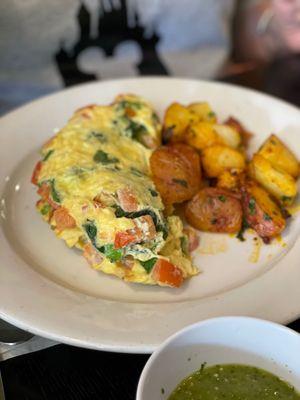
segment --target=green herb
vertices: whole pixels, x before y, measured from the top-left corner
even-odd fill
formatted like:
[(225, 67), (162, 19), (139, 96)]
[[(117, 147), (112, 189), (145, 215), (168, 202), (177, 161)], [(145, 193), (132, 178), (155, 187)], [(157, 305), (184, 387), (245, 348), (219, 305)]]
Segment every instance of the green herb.
[(255, 199), (251, 198), (249, 201), (248, 206), (249, 210), (249, 214), (252, 215), (254, 215), (256, 212), (256, 204)]
[(136, 109), (137, 110), (142, 108), (142, 104), (134, 101), (127, 100), (123, 100), (117, 103), (117, 108), (121, 110), (128, 108)]
[(156, 113), (154, 111), (152, 114), (152, 119), (155, 124), (158, 124), (160, 122), (158, 117)]
[(188, 251), (188, 245), (189, 245), (187, 236), (181, 236), (180, 239), (180, 243), (182, 251), (186, 256), (189, 252)]
[(215, 112), (211, 111), (208, 113), (208, 117), (213, 118), (216, 116)]
[(98, 150), (95, 154), (93, 158), (94, 161), (98, 163), (107, 164), (120, 162), (119, 161), (118, 159), (114, 157), (110, 157), (108, 154), (101, 150)]
[(45, 204), (41, 209), (40, 211), (42, 215), (44, 215), (48, 214), (51, 209), (51, 206), (49, 204)]
[(142, 137), (147, 133), (147, 128), (146, 130), (145, 126), (135, 122), (135, 121), (128, 119), (128, 124), (125, 130), (128, 136), (134, 140), (136, 140), (140, 142), (142, 141)]
[(157, 197), (158, 195), (158, 193), (154, 190), (151, 188), (149, 188), (149, 190), (150, 194), (154, 197)]
[(106, 245), (99, 247), (98, 250), (106, 256), (111, 262), (115, 262), (121, 260), (123, 253), (122, 249), (115, 249), (113, 244), (106, 244)]
[(271, 139), (270, 142), (275, 145), (276, 145), (276, 141), (273, 139)]
[(236, 237), (241, 241), (245, 241), (244, 234), (247, 228), (248, 229), (250, 227), (246, 219), (243, 217), (242, 221), (242, 225), (241, 228)]
[(172, 181), (177, 184), (178, 184), (186, 188), (188, 187), (188, 184), (186, 180), (173, 178)]
[(152, 271), (153, 267), (155, 264), (157, 260), (157, 258), (154, 258), (150, 259), (146, 261), (140, 261), (140, 265), (141, 264), (148, 274)]
[(152, 217), (157, 232), (163, 232), (163, 238), (166, 239), (168, 235), (168, 229), (166, 225), (162, 223), (160, 223), (158, 217), (155, 212), (150, 209), (144, 209), (139, 211), (129, 212), (124, 211), (120, 206), (116, 205), (114, 205), (115, 211), (115, 217), (120, 218), (124, 217), (133, 219), (142, 216), (148, 215)]
[(51, 190), (51, 196), (54, 201), (58, 203), (62, 202), (61, 201), (60, 196), (55, 187), (55, 180), (53, 179), (49, 181), (50, 186)]
[(93, 221), (88, 220), (84, 225), (83, 223), (83, 228), (84, 228), (89, 238), (94, 245), (95, 245), (95, 243), (97, 232), (97, 228), (94, 223)]
[(266, 213), (265, 212), (263, 216), (264, 220), (269, 221), (270, 221), (273, 219)]
[(52, 149), (48, 151), (44, 157), (42, 161), (47, 161), (50, 156), (54, 151), (54, 149)]
[(139, 177), (143, 177), (144, 175), (141, 171), (134, 167), (130, 167), (131, 172), (132, 174), (137, 176)]
[(91, 135), (96, 138), (96, 139), (100, 141), (100, 143), (106, 143), (107, 141), (107, 137), (102, 133), (93, 131), (92, 133), (91, 131)]
[(222, 202), (224, 203), (225, 201), (226, 203), (227, 197), (223, 195), (219, 195), (221, 196), (218, 196), (218, 199)]
[(282, 196), (281, 199), (283, 202), (288, 202), (292, 200), (292, 197), (288, 196)]

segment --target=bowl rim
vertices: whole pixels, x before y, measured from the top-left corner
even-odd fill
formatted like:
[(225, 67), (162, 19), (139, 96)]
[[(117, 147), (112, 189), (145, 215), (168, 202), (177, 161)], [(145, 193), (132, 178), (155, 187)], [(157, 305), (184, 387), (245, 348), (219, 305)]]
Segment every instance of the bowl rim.
[(300, 334), (294, 330), (286, 326), (265, 319), (243, 316), (225, 316), (223, 317), (218, 317), (206, 319), (187, 326), (170, 336), (162, 343), (158, 347), (151, 355), (147, 361), (143, 369), (139, 379), (136, 394), (136, 400), (143, 400), (143, 393), (145, 382), (150, 371), (154, 363), (162, 351), (178, 338), (183, 336), (196, 328), (201, 328), (208, 325), (212, 324), (225, 322), (225, 324), (229, 324), (231, 322), (238, 321), (242, 323), (247, 322), (268, 326), (272, 329), (276, 330), (279, 332), (293, 336), (300, 340)]

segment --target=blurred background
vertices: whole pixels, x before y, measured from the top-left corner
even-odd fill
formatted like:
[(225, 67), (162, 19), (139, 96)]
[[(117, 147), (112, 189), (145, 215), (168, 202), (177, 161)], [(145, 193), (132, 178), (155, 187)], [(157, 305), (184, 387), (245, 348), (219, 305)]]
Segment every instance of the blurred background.
[(238, 83), (271, 93), (300, 105), (300, 63), (299, 59), (300, 45), (300, 0), (99, 0), (0, 0), (0, 114), (4, 113), (28, 101), (69, 86), (90, 81), (142, 75), (167, 75), (200, 79), (215, 79)]

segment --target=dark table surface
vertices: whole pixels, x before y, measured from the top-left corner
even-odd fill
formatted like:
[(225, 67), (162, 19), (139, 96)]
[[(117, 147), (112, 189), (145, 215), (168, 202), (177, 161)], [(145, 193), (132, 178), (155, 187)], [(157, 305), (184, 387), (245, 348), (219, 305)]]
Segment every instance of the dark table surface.
[[(145, 355), (122, 354), (87, 350), (65, 345), (57, 345), (53, 347), (10, 359), (0, 363), (0, 367), (5, 391), (6, 400), (130, 400), (134, 399), (139, 376), (149, 356)], [(278, 60), (268, 67), (254, 69), (244, 74), (226, 77), (221, 80), (253, 88), (277, 96), (298, 106), (300, 105), (300, 57), (296, 56), (285, 59)], [(289, 326), (300, 333), (300, 319)]]

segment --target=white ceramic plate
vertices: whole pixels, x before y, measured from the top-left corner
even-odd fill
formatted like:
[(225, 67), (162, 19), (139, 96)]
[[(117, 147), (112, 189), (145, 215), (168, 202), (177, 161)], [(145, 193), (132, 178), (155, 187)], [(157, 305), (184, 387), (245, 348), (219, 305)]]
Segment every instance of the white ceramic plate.
[(175, 100), (185, 103), (202, 100), (208, 100), (222, 119), (232, 114), (240, 119), (255, 135), (252, 141), (252, 149), (256, 149), (271, 132), (276, 132), (295, 152), (300, 159), (300, 112), (294, 107), (265, 95), (252, 91), (225, 84), (166, 78), (140, 78), (96, 83), (80, 86), (43, 98), (9, 114), (0, 120), (0, 196), (1, 200), (0, 259), (0, 316), (10, 322), (39, 335), (75, 345), (99, 349), (129, 352), (151, 352), (168, 336), (187, 325), (205, 318), (224, 315), (244, 315), (260, 317), (283, 323), (289, 322), (300, 315), (300, 288), (299, 241), (295, 245), (300, 228), (300, 218), (294, 215), (283, 235), (283, 242), (261, 247), (259, 260), (254, 264), (255, 252), (253, 237), (249, 236), (247, 241), (243, 243), (227, 235), (201, 234), (201, 245), (193, 257), (203, 272), (179, 289), (152, 287), (126, 283), (90, 269), (83, 258), (75, 251), (68, 249), (62, 241), (57, 239), (35, 210), (36, 190), (30, 183), (31, 172), (39, 157), (38, 150), (57, 128), (62, 127), (76, 109), (90, 103), (107, 104), (119, 93), (130, 92), (142, 95), (152, 102), (161, 115), (168, 104)]

